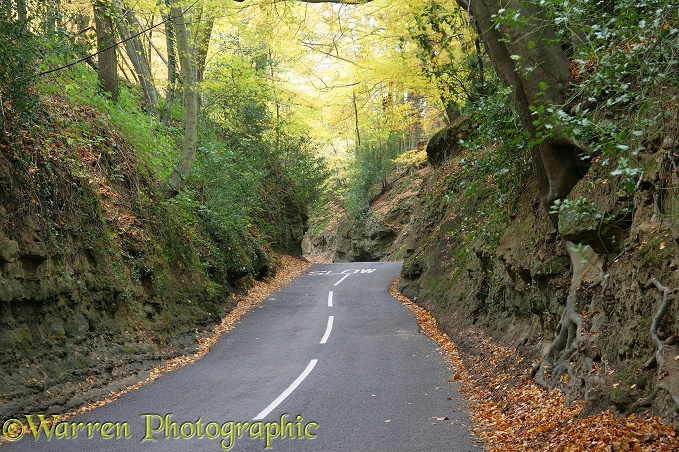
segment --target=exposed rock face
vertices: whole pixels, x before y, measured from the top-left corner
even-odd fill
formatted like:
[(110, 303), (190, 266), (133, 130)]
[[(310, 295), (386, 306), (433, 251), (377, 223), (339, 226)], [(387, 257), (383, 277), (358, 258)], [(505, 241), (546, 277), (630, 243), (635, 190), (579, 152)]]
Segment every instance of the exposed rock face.
[(429, 166), (418, 169), (406, 169), (397, 174), (390, 183), (390, 189), (374, 199), (368, 212), (360, 218), (350, 221), (333, 218), (322, 230), (307, 234), (303, 243), (304, 251), (307, 255), (323, 254), (338, 262), (374, 261), (400, 259), (407, 251), (403, 245), (403, 239), (410, 228), (411, 216), (418, 203), (417, 196), (424, 178), (430, 170)]
[[(668, 212), (673, 211), (672, 202), (659, 204), (657, 187), (678, 180), (676, 172), (667, 170), (666, 151), (646, 156), (645, 167), (651, 169), (644, 175), (647, 183), (631, 194), (615, 189), (615, 181), (594, 184), (596, 169), (578, 184), (569, 198), (589, 201), (559, 215), (559, 235), (539, 205), (537, 189), (532, 185), (525, 185), (498, 245), (490, 250), (480, 242), (468, 243), (449, 233), (460, 214), (453, 205), (442, 213), (430, 208), (433, 188), (423, 190), (422, 203), (413, 215), (411, 231), (419, 231), (417, 237), (406, 238), (406, 243), (419, 243), (414, 252), (405, 258), (401, 286), (404, 293), (435, 312), (450, 336), (464, 342), (455, 333), (461, 323), (480, 325), (498, 341), (524, 344), (526, 354), (533, 359), (548, 352), (564, 310), (571, 281), (572, 266), (564, 243), (569, 240), (592, 249), (602, 271), (588, 272), (574, 292), (575, 309), (583, 324), (582, 337), (572, 351), (566, 343), (559, 351), (565, 352), (571, 378), (559, 381), (556, 368), (546, 384), (562, 386), (569, 398), (581, 398), (587, 401), (589, 410), (612, 408), (623, 412), (648, 395), (659, 385), (665, 387), (652, 402), (656, 412), (666, 419), (677, 419), (673, 398), (679, 390), (679, 372), (667, 365), (659, 381), (652, 361), (656, 347), (649, 333), (649, 327), (661, 303), (662, 293), (646, 283), (652, 276), (670, 287), (673, 295), (679, 288), (679, 233)], [(679, 355), (675, 339), (679, 333), (679, 319), (673, 309), (660, 321), (659, 336), (666, 344), (665, 357)]]
[(26, 174), (10, 162), (5, 154), (0, 154), (0, 346), (0, 418), (23, 413), (45, 412), (58, 413), (74, 408), (90, 400), (106, 397), (111, 390), (119, 389), (146, 377), (150, 368), (162, 359), (193, 349), (196, 329), (217, 321), (225, 308), (209, 290), (207, 282), (185, 256), (167, 254), (167, 240), (174, 240), (181, 228), (159, 208), (135, 209), (123, 185), (106, 185), (111, 195), (102, 201), (107, 205), (102, 211), (99, 203), (102, 187), (72, 176), (63, 161), (50, 162), (50, 174), (46, 165), (37, 165), (33, 171), (35, 185), (27, 189)]
[(459, 119), (449, 126), (437, 132), (429, 141), (426, 147), (427, 158), (430, 164), (437, 166), (447, 159), (456, 156), (460, 151), (460, 147), (459, 142), (468, 138), (472, 131), (473, 126), (470, 117), (466, 116)]
[[(71, 105), (61, 105), (55, 98), (55, 114), (45, 121), (43, 132), (10, 138), (0, 132), (0, 419), (31, 413), (60, 414), (146, 378), (150, 369), (168, 358), (194, 351), (198, 340), (234, 306), (229, 294), (247, 285), (247, 279), (272, 272), (272, 259), (250, 231), (236, 231), (226, 247), (222, 245), (225, 238), (205, 231), (199, 223), (185, 224), (185, 211), (166, 199), (158, 182), (108, 121), (91, 108), (79, 106), (75, 115)], [(307, 218), (297, 199), (294, 213), (273, 212), (270, 234), (279, 249), (298, 253)], [(62, 130), (63, 124), (74, 124), (74, 117), (87, 123), (88, 132), (97, 140), (83, 140), (84, 146), (70, 146), (65, 137), (80, 130)]]
[(308, 229), (308, 215), (300, 208), (292, 204), (287, 204), (289, 211), (282, 215), (276, 215), (272, 220), (274, 227), (274, 235), (272, 238), (272, 248), (278, 252), (298, 257), (302, 256), (302, 242), (305, 234)]

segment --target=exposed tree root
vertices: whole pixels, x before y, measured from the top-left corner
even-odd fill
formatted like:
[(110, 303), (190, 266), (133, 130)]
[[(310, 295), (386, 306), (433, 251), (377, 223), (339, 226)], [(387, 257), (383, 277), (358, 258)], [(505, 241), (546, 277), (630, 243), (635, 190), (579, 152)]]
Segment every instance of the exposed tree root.
[(651, 405), (661, 389), (665, 389), (679, 409), (679, 398), (662, 379), (665, 375), (666, 370), (665, 366), (664, 351), (665, 345), (662, 340), (658, 337), (657, 330), (660, 322), (665, 315), (670, 304), (669, 295), (669, 287), (662, 285), (656, 278), (650, 278), (645, 285), (646, 289), (655, 286), (663, 295), (663, 300), (657, 312), (652, 321), (650, 329), (650, 334), (657, 346), (654, 360), (657, 367), (657, 373), (659, 380), (656, 387), (649, 396), (634, 403), (627, 409), (627, 414), (631, 413), (639, 408)]
[[(532, 367), (531, 376), (540, 387), (549, 388), (545, 375), (546, 369), (553, 363), (554, 367), (551, 373), (551, 379), (559, 378), (563, 375), (568, 375), (569, 380), (573, 377), (570, 362), (572, 357), (582, 346), (585, 340), (584, 334), (585, 328), (583, 319), (576, 309), (577, 293), (586, 270), (589, 266), (596, 265), (597, 255), (588, 247), (575, 247), (572, 242), (567, 241), (565, 244), (571, 259), (573, 274), (565, 308), (556, 330), (556, 335), (545, 356)], [(586, 360), (587, 365), (591, 371), (592, 364), (591, 360)]]
[(669, 296), (668, 298), (669, 288), (658, 282), (655, 278), (651, 278), (644, 287), (648, 288), (655, 285), (657, 289), (663, 293), (663, 301), (658, 311), (652, 321), (650, 332), (651, 336), (657, 345), (656, 358), (658, 373), (660, 376), (664, 370), (664, 366), (665, 362), (663, 354), (664, 349), (664, 345), (657, 335), (657, 329), (659, 323), (665, 315), (669, 305)]

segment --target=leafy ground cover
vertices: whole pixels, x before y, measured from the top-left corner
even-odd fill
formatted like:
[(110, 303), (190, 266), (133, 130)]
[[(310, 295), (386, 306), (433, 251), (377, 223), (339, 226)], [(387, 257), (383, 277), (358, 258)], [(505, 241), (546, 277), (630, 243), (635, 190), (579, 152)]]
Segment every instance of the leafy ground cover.
[(398, 292), (398, 279), (390, 286), (390, 293), (415, 314), (422, 331), (438, 344), (454, 367), (455, 372), (450, 381), (458, 384), (461, 392), (465, 395), (472, 415), (474, 433), (483, 440), (486, 450), (507, 452), (514, 451), (666, 451), (679, 449), (679, 441), (673, 424), (664, 425), (659, 418), (647, 414), (616, 417), (608, 410), (591, 416), (582, 416), (583, 401), (566, 407), (564, 394), (557, 388), (547, 392), (529, 378), (531, 363), (525, 361), (514, 347), (495, 344), (477, 328), (466, 328), (461, 334), (472, 336), (478, 350), (473, 354), (461, 353), (449, 336), (439, 330), (436, 319), (426, 310)]

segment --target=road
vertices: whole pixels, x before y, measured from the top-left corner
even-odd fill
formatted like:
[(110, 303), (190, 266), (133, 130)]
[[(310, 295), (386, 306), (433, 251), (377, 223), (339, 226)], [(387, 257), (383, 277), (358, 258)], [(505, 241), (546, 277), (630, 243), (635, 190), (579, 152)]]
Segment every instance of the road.
[[(216, 343), (205, 358), (170, 373), (108, 405), (56, 426), (48, 440), (45, 432), (37, 427), (38, 440), (29, 432), (22, 440), (2, 446), (2, 452), (33, 450), (48, 451), (217, 451), (221, 450), (250, 451), (269, 449), (277, 451), (481, 451), (471, 436), (465, 406), (451, 380), (452, 371), (436, 344), (420, 332), (414, 315), (388, 294), (388, 285), (399, 275), (401, 263), (319, 264), (265, 300)], [(32, 418), (38, 424), (37, 412)]]

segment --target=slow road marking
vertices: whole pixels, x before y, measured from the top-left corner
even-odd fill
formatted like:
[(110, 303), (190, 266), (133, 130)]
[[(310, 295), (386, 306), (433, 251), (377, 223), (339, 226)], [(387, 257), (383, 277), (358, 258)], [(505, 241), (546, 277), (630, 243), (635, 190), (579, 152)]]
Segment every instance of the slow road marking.
[(317, 270), (308, 272), (308, 275), (313, 276), (326, 276), (342, 274), (342, 275), (353, 274), (369, 274), (374, 272), (378, 269), (372, 268), (374, 269), (348, 269), (344, 270), (339, 273), (335, 273), (331, 270)]
[(333, 285), (336, 286), (338, 285), (347, 278), (350, 274), (347, 274), (345, 275), (338, 281)]

